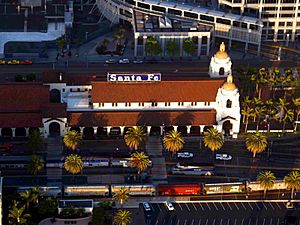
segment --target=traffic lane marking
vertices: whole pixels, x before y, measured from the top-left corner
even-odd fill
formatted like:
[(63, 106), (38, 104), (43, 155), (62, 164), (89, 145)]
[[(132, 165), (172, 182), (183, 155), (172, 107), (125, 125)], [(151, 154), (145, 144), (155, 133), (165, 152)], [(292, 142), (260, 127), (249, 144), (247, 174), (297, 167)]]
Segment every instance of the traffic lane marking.
[(263, 201), (262, 203), (263, 205), (266, 210), (268, 209), (264, 203)]
[(236, 205), (237, 210), (239, 210), (239, 208), (235, 202), (234, 203), (235, 207)]
[(159, 204), (157, 204), (158, 207), (161, 213), (162, 210)]
[(208, 203), (205, 204), (208, 206), (208, 207), (211, 212), (211, 209)]
[(198, 225), (201, 225), (201, 218), (198, 223)]
[(174, 203), (175, 209), (177, 205), (178, 207), (179, 205), (180, 210), (183, 211), (182, 207), (180, 203)]
[(244, 202), (240, 202), (242, 205), (245, 211), (246, 210), (247, 210), (243, 203)]
[(252, 211), (253, 209), (252, 205), (248, 202), (247, 202), (251, 209)]

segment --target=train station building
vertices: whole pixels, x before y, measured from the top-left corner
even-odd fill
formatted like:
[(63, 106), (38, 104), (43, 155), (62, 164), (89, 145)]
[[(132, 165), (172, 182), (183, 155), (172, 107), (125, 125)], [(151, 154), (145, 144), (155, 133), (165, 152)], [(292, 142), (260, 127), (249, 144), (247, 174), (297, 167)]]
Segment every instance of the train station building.
[(190, 81), (164, 81), (164, 74), (156, 73), (149, 74), (145, 73), (110, 73), (107, 77), (107, 81), (99, 80), (97, 76), (78, 76), (56, 72), (45, 72), (43, 82), (39, 83), (7, 83), (1, 84), (0, 93), (2, 101), (0, 108), (0, 133), (2, 137), (11, 137), (28, 136), (31, 130), (39, 129), (44, 136), (62, 136), (69, 130), (76, 130), (88, 139), (92, 139), (103, 136), (112, 135), (123, 135), (128, 128), (136, 126), (145, 126), (149, 135), (161, 135), (170, 130), (178, 130), (185, 136), (194, 135), (198, 136), (210, 127), (214, 127), (228, 136), (236, 137), (239, 132), (240, 124), (240, 114), (239, 93), (231, 74), (226, 77), (225, 68), (220, 67), (220, 63), (225, 65), (228, 60), (223, 58), (225, 54), (229, 57), (223, 48), (212, 58), (218, 59), (219, 76), (214, 75), (215, 79), (209, 78)]

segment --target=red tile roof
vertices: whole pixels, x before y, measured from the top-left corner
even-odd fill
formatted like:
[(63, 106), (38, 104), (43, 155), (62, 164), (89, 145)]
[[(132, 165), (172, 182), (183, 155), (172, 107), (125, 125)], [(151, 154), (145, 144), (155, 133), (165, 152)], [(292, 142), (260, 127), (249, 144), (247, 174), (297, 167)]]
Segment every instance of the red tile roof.
[(0, 127), (3, 128), (8, 128), (27, 127), (43, 127), (42, 121), (42, 117), (41, 113), (0, 113)]
[(69, 126), (131, 126), (140, 125), (159, 126), (163, 124), (167, 126), (172, 125), (214, 125), (216, 122), (216, 112), (213, 110), (209, 111), (171, 111), (157, 112), (153, 111), (139, 112), (88, 112), (68, 113), (68, 122)]
[(67, 105), (64, 103), (50, 103), (48, 104), (43, 106), (42, 110), (42, 114), (44, 118), (50, 118), (61, 117), (65, 117), (67, 116), (66, 107)]
[(0, 112), (36, 112), (41, 110), (42, 105), (49, 103), (49, 87), (45, 86), (41, 84), (22, 84), (14, 83), (12, 84), (0, 84)]
[(181, 81), (164, 81), (153, 83), (123, 83), (101, 82), (92, 82), (92, 91), (91, 95), (94, 103), (105, 102), (192, 102), (196, 101), (203, 102), (210, 102), (215, 101), (216, 96), (218, 88), (220, 88), (225, 81), (222, 79), (211, 79), (209, 80)]

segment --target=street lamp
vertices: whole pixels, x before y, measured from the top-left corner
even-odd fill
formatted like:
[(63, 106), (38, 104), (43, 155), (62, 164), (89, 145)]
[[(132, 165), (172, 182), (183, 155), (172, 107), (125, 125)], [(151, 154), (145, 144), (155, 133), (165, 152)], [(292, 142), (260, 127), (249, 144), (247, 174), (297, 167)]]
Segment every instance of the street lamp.
[(277, 60), (280, 61), (281, 59), (281, 47), (279, 47), (278, 52)]
[(288, 48), (289, 43), (289, 39), (290, 35), (289, 32), (286, 37), (286, 45)]

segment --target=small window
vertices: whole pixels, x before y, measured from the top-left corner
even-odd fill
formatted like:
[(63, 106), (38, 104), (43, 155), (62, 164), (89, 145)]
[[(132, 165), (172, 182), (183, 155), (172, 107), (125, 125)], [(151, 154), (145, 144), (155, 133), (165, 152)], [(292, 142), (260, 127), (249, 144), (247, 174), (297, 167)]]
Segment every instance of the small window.
[(196, 106), (197, 104), (197, 102), (191, 102), (191, 106)]
[(140, 101), (139, 106), (144, 106), (144, 104), (145, 103), (141, 102)]
[(126, 102), (125, 105), (126, 107), (130, 107), (131, 105), (131, 103), (130, 102)]
[(219, 75), (222, 76), (224, 75), (225, 71), (224, 72), (224, 67), (221, 67), (219, 70)]
[(65, 92), (65, 88), (64, 89), (63, 87), (62, 92)]
[(228, 99), (226, 103), (226, 108), (231, 108), (232, 106), (232, 101)]
[(184, 102), (178, 102), (178, 106), (183, 106), (184, 104)]
[(152, 102), (152, 107), (156, 107), (157, 106), (157, 102)]
[(77, 91), (80, 92), (80, 88), (77, 88)]
[(170, 102), (166, 102), (165, 105), (166, 106), (170, 106)]

